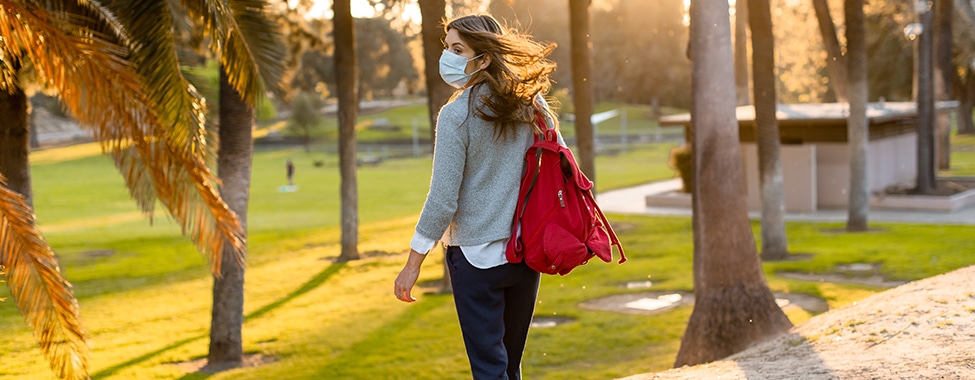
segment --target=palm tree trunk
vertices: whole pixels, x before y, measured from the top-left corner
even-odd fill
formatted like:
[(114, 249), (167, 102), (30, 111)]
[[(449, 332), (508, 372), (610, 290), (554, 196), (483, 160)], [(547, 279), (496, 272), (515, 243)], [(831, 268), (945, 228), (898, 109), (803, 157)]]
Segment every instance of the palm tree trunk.
[[(936, 101), (945, 101), (952, 99), (953, 81), (955, 74), (952, 59), (953, 38), (952, 31), (952, 21), (954, 10), (954, 0), (942, 0), (935, 3), (934, 12), (934, 57), (935, 61), (934, 70), (934, 88)], [(946, 170), (950, 168), (950, 118), (947, 112), (935, 112), (937, 143), (937, 168)]]
[(439, 76), (439, 57), (444, 49), (443, 42), (445, 35), (440, 24), (445, 17), (445, 0), (420, 0), (419, 4), (422, 20), (422, 38), (423, 46), (425, 82), (428, 95), (428, 114), (430, 121), (431, 142), (435, 141), (435, 132), (437, 116), (441, 107), (447, 102), (453, 91)]
[(591, 60), (589, 30), (589, 5), (592, 0), (569, 0), (571, 53), (573, 100), (575, 112), (575, 123), (579, 164), (580, 168), (586, 176), (596, 182), (596, 176), (594, 162), (595, 155), (593, 126), (591, 120), (593, 109), (593, 95), (591, 75)]
[[(428, 115), (430, 123), (430, 137), (431, 143), (435, 142), (437, 116), (441, 107), (446, 103), (453, 91), (439, 76), (439, 58), (444, 48), (442, 40), (445, 36), (440, 23), (445, 17), (445, 0), (420, 0), (419, 4), (422, 21), (421, 25), (426, 83), (428, 98)], [(452, 293), (452, 288), (449, 273), (449, 269), (444, 259), (443, 272), (443, 279), (441, 283), (440, 293)]]
[(960, 98), (960, 104), (958, 110), (958, 134), (975, 134), (975, 121), (973, 121), (973, 109), (975, 109), (975, 69), (969, 67), (964, 78), (964, 86)]
[(865, 28), (865, 18), (863, 10), (863, 0), (846, 0), (844, 5), (846, 24), (849, 85), (849, 115), (847, 124), (850, 155), (850, 188), (848, 206), (847, 232), (867, 231), (867, 221), (869, 209), (869, 194), (867, 164), (867, 148), (869, 132), (866, 115), (866, 105), (868, 93), (866, 68), (867, 62), (867, 50)]
[(848, 70), (846, 61), (847, 57), (842, 54), (842, 50), (838, 40), (835, 25), (830, 13), (827, 0), (812, 0), (819, 27), (827, 55), (827, 67), (830, 73), (831, 82), (837, 102), (843, 103), (848, 102)]
[(931, 194), (936, 188), (935, 156), (934, 100), (933, 87), (933, 58), (934, 38), (932, 18), (932, 12), (928, 11), (919, 14), (922, 30), (917, 43), (917, 122), (918, 146), (916, 192), (923, 194)]
[(754, 90), (758, 157), (761, 193), (761, 227), (762, 243), (761, 256), (763, 260), (785, 260), (788, 256), (787, 240), (785, 229), (785, 208), (780, 147), (780, 138), (776, 115), (776, 84), (774, 54), (774, 41), (769, 0), (748, 0), (749, 23), (752, 33)]
[(735, 6), (735, 19), (734, 56), (737, 105), (742, 106), (751, 104), (749, 88), (748, 62), (748, 38), (747, 34), (748, 26), (748, 8), (746, 4), (747, 0), (737, 0)]
[(735, 89), (732, 59), (728, 2), (724, 0), (696, 0), (691, 2), (690, 49), (693, 97), (691, 111), (695, 184), (692, 196), (694, 244), (694, 288), (695, 304), (675, 362), (676, 367), (713, 361), (739, 351), (754, 343), (786, 331), (791, 327), (791, 323), (775, 302), (774, 298), (765, 281), (764, 274), (756, 250), (748, 216), (735, 110)]
[(29, 161), (30, 139), (30, 125), (29, 121), (30, 107), (29, 101), (24, 91), (15, 86), (11, 86), (12, 91), (8, 92), (0, 89), (0, 171), (7, 179), (7, 188), (20, 194), (24, 197), (28, 205), (32, 205), (32, 190)]
[[(253, 110), (229, 83), (225, 69), (221, 65), (220, 72), (219, 116), (219, 142), (217, 164), (217, 172), (221, 181), (220, 194), (232, 211), (236, 213), (246, 236), (247, 226), (247, 211), (253, 152), (252, 137)], [(208, 361), (209, 367), (238, 366), (243, 357), (242, 340), (244, 277), (244, 264), (237, 261), (231, 248), (225, 248), (219, 277), (214, 277), (213, 296), (213, 304)]]
[(341, 222), (342, 228), (340, 261), (356, 260), (360, 258), (357, 250), (358, 232), (358, 200), (357, 187), (356, 134), (355, 128), (358, 103), (357, 87), (358, 75), (355, 40), (354, 23), (351, 13), (350, 0), (337, 0), (333, 1), (336, 81), (338, 91), (339, 151), (341, 186)]

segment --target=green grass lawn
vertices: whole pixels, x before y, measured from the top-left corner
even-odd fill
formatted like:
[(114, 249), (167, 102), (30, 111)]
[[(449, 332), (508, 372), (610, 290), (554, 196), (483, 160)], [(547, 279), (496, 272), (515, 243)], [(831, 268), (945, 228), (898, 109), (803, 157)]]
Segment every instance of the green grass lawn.
[(939, 176), (945, 177), (954, 176), (975, 176), (975, 135), (963, 135), (953, 134), (951, 137), (951, 144), (952, 152), (950, 158), (950, 169), (939, 172)]
[[(92, 349), (91, 368), (94, 379), (452, 379), (470, 377), (451, 297), (433, 293), (442, 275), (442, 253), (436, 252), (424, 263), (417, 304), (402, 304), (392, 296), (392, 282), (403, 263), (411, 234), (429, 184), (430, 157), (389, 160), (359, 169), (360, 250), (365, 259), (341, 264), (333, 262), (339, 253), (338, 169), (335, 156), (293, 148), (277, 150), (260, 149), (255, 153), (249, 217), (249, 248), (246, 278), (244, 351), (274, 358), (270, 364), (209, 375), (188, 373), (179, 363), (205, 357), (208, 343), (212, 283), (204, 260), (161, 209), (152, 226), (137, 210), (110, 161), (80, 146), (32, 154), (36, 211), (42, 232), (58, 253), (67, 278), (74, 284)], [(532, 330), (523, 367), (526, 379), (604, 379), (669, 368), (673, 363), (691, 307), (683, 307), (652, 317), (582, 309), (577, 304), (599, 296), (640, 291), (622, 288), (625, 282), (651, 280), (655, 291), (692, 291), (692, 241), (690, 218), (610, 215), (631, 260), (622, 265), (593, 262), (564, 277), (544, 276), (535, 315), (571, 317), (574, 321), (554, 328)], [(770, 285), (775, 291), (806, 293), (824, 298), (833, 307), (840, 307), (882, 290), (863, 286), (789, 280), (775, 274), (782, 271), (826, 273), (839, 264), (859, 262), (879, 263), (882, 276), (903, 280), (920, 279), (972, 264), (969, 226), (874, 224), (878, 231), (862, 234), (834, 233), (839, 224), (788, 223), (790, 250), (811, 255), (804, 260), (764, 264)], [(0, 336), (0, 379), (54, 378), (4, 286), (0, 289)], [(665, 161), (672, 144), (634, 146), (625, 153), (601, 156), (596, 160), (599, 188), (607, 190), (674, 176)], [(297, 192), (278, 192), (285, 183), (285, 159), (295, 161)], [(810, 318), (807, 312), (793, 311), (788, 315), (796, 324)]]

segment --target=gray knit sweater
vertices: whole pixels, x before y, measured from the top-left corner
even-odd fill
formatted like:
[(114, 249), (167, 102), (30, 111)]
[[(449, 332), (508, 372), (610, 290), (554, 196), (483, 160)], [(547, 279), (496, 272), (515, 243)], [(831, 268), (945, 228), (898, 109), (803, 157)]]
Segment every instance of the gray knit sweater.
[[(439, 239), (447, 245), (468, 246), (482, 244), (510, 237), (512, 218), (517, 201), (520, 181), (524, 168), (524, 154), (533, 143), (533, 135), (528, 124), (519, 127), (516, 134), (503, 138), (495, 139), (492, 124), (469, 113), (469, 99), (472, 89), (468, 88), (457, 98), (443, 107), (439, 113), (436, 131), (436, 140), (430, 188), (415, 231), (426, 238)], [(479, 86), (479, 94), (489, 93), (485, 86)], [(481, 104), (480, 95), (475, 95), (475, 107)]]

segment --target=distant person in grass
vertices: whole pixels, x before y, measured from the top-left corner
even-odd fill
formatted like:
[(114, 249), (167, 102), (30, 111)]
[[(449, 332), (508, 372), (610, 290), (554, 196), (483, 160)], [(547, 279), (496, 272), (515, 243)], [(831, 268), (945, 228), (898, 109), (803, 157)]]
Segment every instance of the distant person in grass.
[(286, 171), (288, 186), (293, 186), (294, 184), (293, 179), (295, 170), (295, 166), (290, 158), (286, 160)]
[(438, 116), (431, 185), (410, 245), (411, 249), (406, 265), (395, 280), (395, 296), (406, 303), (416, 300), (411, 294), (427, 252), (440, 240), (447, 246), (446, 256), (457, 312), (474, 379), (521, 379), (520, 364), (533, 314), (539, 283), (539, 274), (522, 263), (508, 263), (505, 254), (523, 171), (525, 152), (533, 143), (535, 113), (539, 112), (547, 119), (548, 127), (557, 129), (557, 119), (543, 98), (550, 88), (549, 75), (555, 71), (555, 63), (546, 59), (556, 45), (538, 43), (530, 36), (503, 27), (490, 15), (470, 15), (446, 23), (445, 49), (440, 59), (440, 75), (447, 83), (459, 90), (441, 110)]

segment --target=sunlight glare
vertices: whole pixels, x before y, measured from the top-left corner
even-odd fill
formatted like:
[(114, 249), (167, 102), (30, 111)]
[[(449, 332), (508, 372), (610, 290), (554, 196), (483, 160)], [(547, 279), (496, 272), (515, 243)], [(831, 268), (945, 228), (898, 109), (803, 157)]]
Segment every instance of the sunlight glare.
[[(319, 18), (332, 19), (332, 0), (313, 0), (314, 4), (306, 16), (306, 18)], [(370, 18), (376, 16), (376, 11), (370, 4), (368, 0), (351, 0), (352, 16), (356, 18)], [(288, 0), (289, 6), (294, 7), (298, 2), (298, 0)]]

